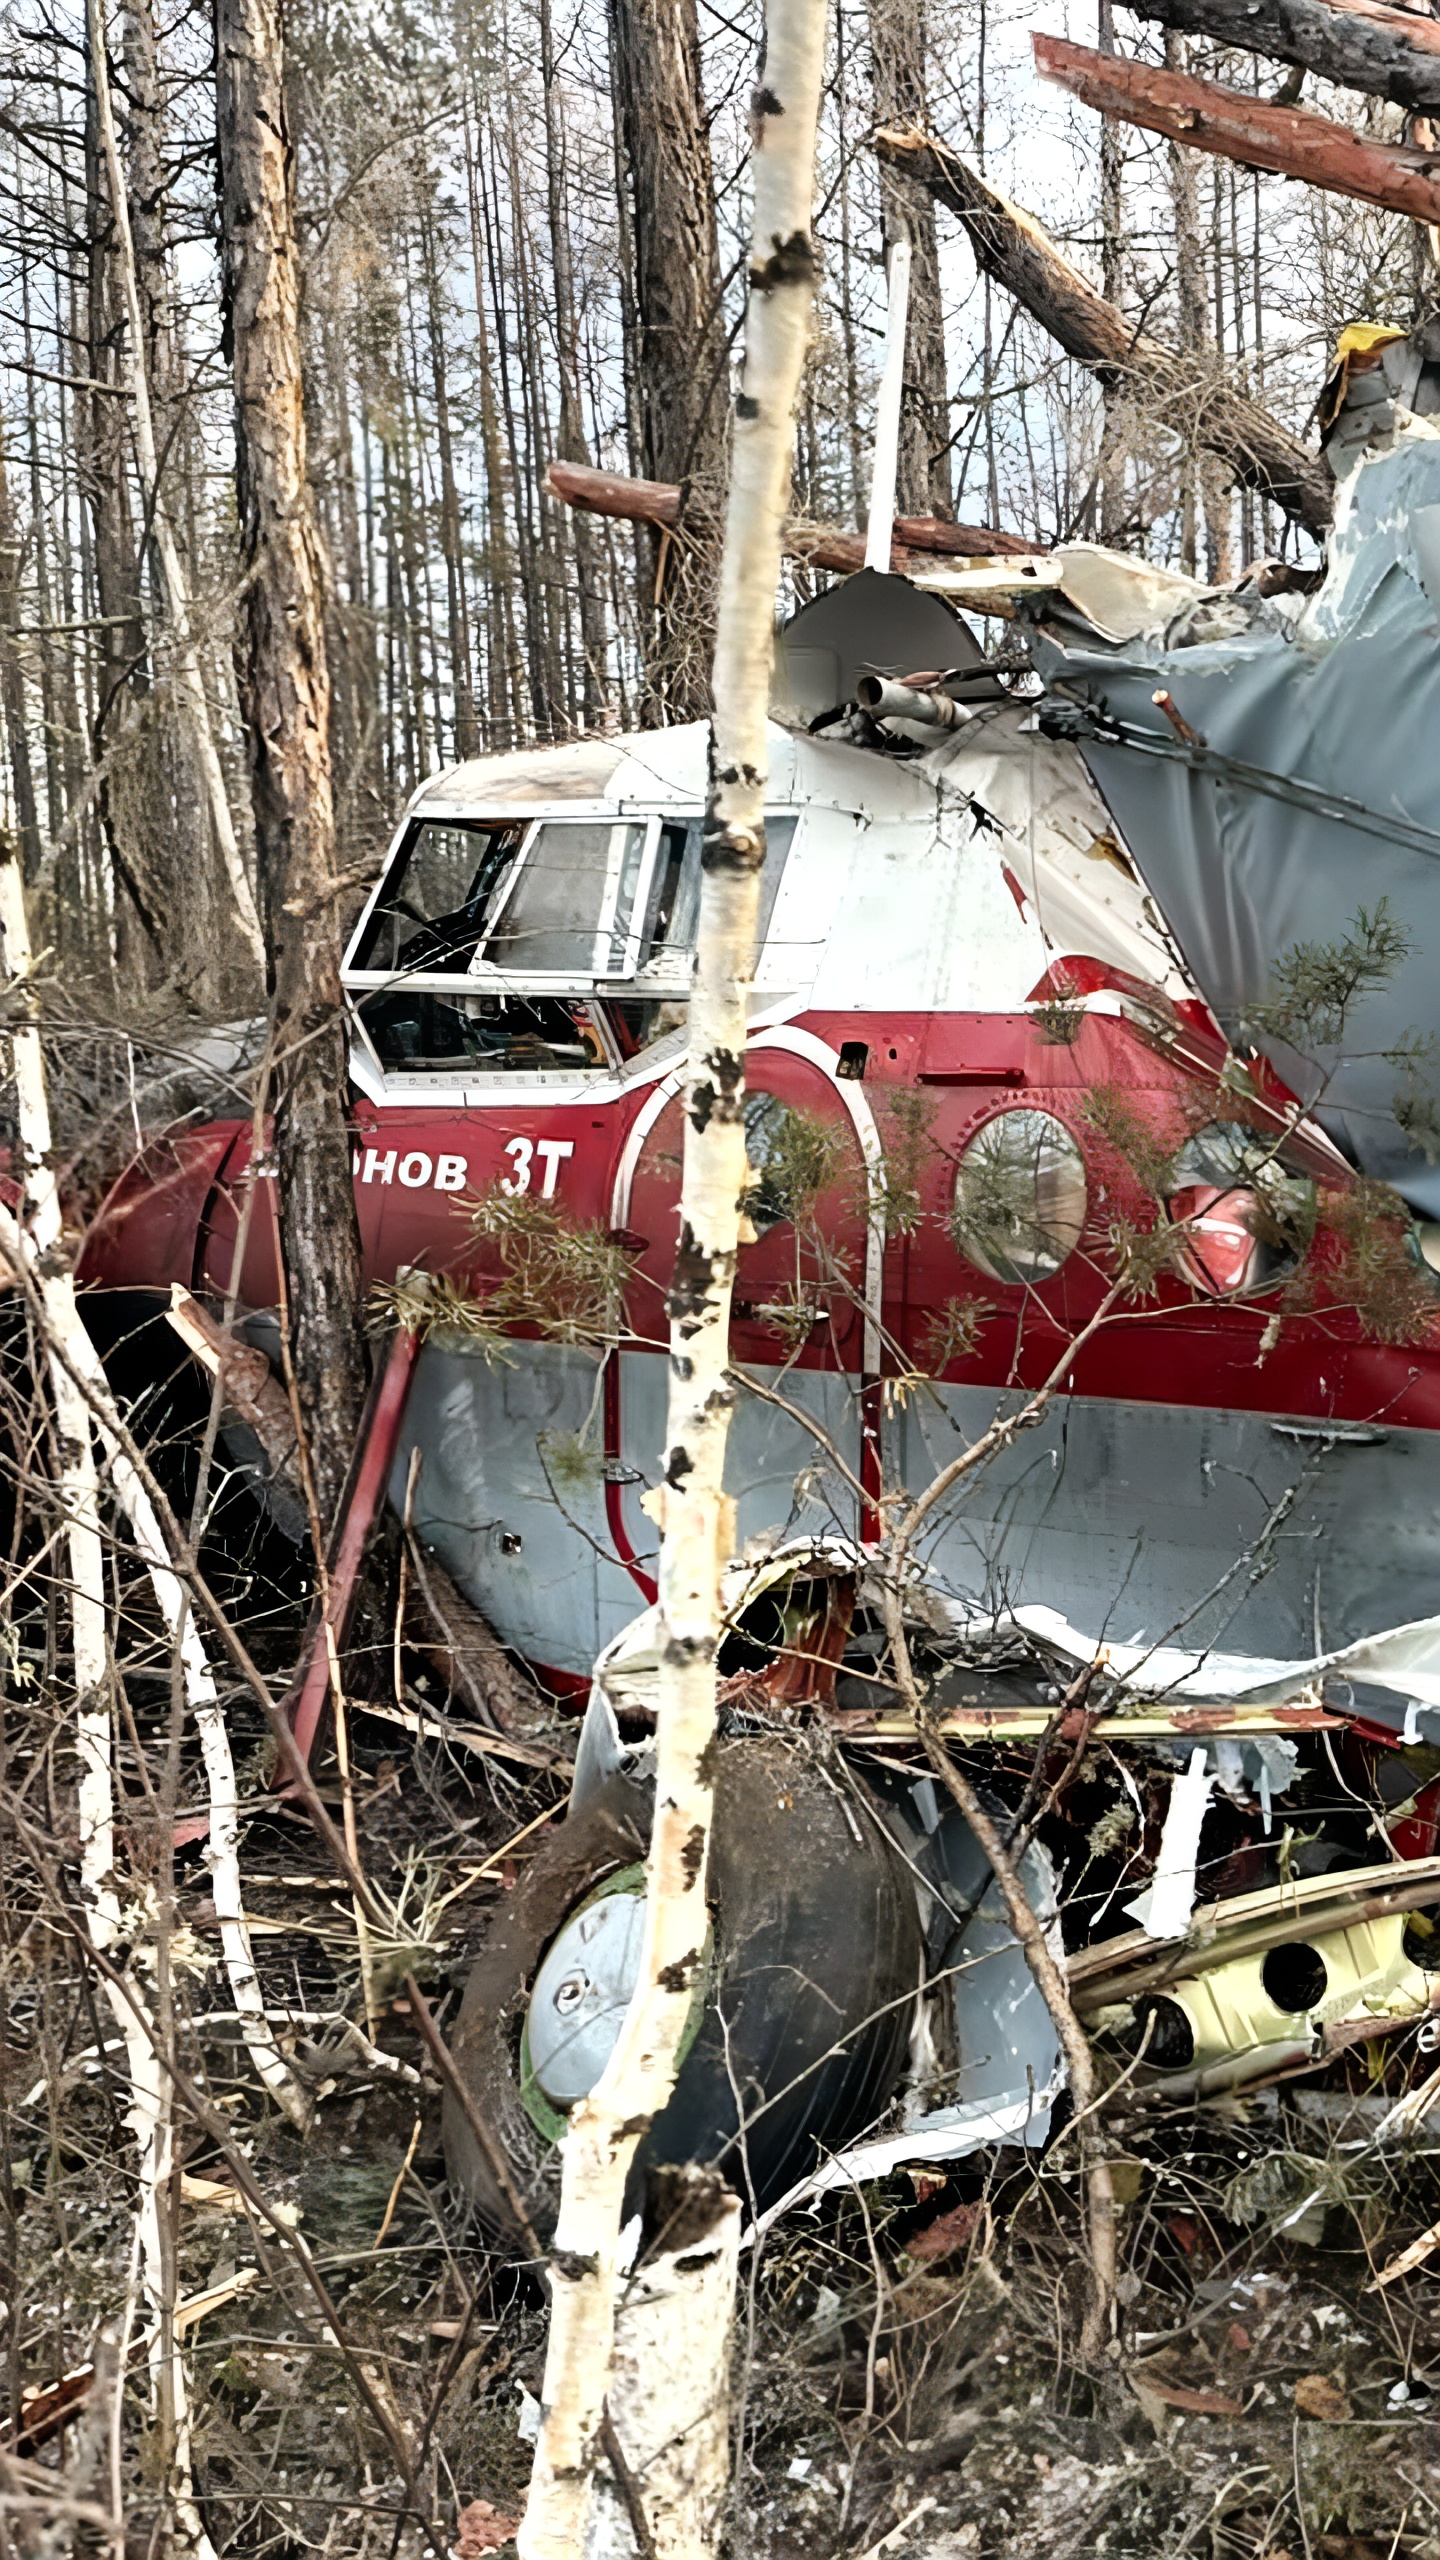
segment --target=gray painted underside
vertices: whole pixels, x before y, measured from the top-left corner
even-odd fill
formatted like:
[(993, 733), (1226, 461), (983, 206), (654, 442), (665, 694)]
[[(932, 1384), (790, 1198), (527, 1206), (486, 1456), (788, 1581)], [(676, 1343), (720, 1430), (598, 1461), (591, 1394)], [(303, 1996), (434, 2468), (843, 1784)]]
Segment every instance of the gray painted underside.
[[(1434, 1611), (1440, 1538), (1440, 1435), (1396, 1430), (1338, 1444), (1296, 1437), (1264, 1415), (1062, 1399), (944, 1510), (926, 1557), (944, 1587), (978, 1608), (1039, 1603), (1108, 1638), (1292, 1658), (1332, 1648)], [(414, 1511), (419, 1532), (509, 1645), (552, 1668), (588, 1675), (596, 1654), (644, 1604), (634, 1581), (613, 1559), (598, 1468), (579, 1485), (555, 1467), (554, 1441), (586, 1430), (598, 1446), (598, 1367), (584, 1352), (516, 1343), (504, 1369), (432, 1338), (419, 1362), (391, 1497), (403, 1501), (411, 1445), (425, 1450)], [(854, 1502), (808, 1431), (755, 1398), (744, 1398), (736, 1414), (726, 1477), (737, 1500), (740, 1544), (766, 1530), (856, 1532)], [(946, 1388), (942, 1411), (922, 1397), (887, 1426), (886, 1462), (915, 1490), (985, 1427), (997, 1408), (991, 1390)], [(664, 1430), (665, 1360), (632, 1353), (622, 1359), (626, 1459), (653, 1481)], [(790, 1372), (783, 1392), (821, 1418), (850, 1465), (858, 1466), (858, 1420), (852, 1384), (838, 1377)], [(655, 1544), (634, 1484), (624, 1494), (630, 1536), (643, 1555)], [(542, 1461), (548, 1438), (554, 1493)]]

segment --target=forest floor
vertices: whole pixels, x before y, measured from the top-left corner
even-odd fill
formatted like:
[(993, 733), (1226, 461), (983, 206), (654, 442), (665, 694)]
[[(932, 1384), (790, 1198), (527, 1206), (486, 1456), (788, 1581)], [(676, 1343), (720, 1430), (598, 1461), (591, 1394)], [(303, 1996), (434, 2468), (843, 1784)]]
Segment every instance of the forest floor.
[[(1374, 2043), (1318, 2075), (1260, 2093), (1109, 2121), (1123, 2219), (1119, 2346), (1097, 2379), (1069, 2357), (1083, 2267), (1077, 2182), (1064, 2157), (993, 2153), (944, 2177), (903, 2174), (786, 2218), (743, 2260), (735, 2381), (739, 2458), (729, 2548), (737, 2560), (884, 2552), (936, 2560), (1179, 2560), (1440, 2560), (1440, 2257), (1378, 2291), (1376, 2269), (1440, 2214), (1440, 2131), (1399, 2155), (1366, 2144), (1406, 2057)], [(491, 2252), (446, 2188), (436, 2086), (404, 1997), (380, 1977), (377, 2045), (400, 2069), (345, 2051), (340, 2018), (360, 2015), (354, 1919), (308, 1823), (258, 1791), (265, 1746), (249, 1733), (252, 1816), (245, 1848), (246, 1891), (267, 1991), (308, 2023), (295, 2058), (321, 2096), (304, 2140), (258, 2103), (253, 2076), (225, 2038), (203, 1853), (179, 1851), (173, 1964), (184, 2045), (269, 2201), (304, 2234), (338, 2312), (339, 2343), (286, 2251), (247, 2211), (221, 2148), (189, 2137), (175, 2200), (179, 2298), (220, 2297), (186, 2332), (198, 2498), (216, 2552), (393, 2555), (452, 2549), (464, 2560), (507, 2547), (524, 2495), (545, 2337), (541, 2283)], [(83, 2365), (126, 2294), (133, 2238), (131, 2159), (115, 2046), (100, 2054), (97, 2008), (58, 1931), (38, 1913), (10, 1950), (4, 2108), (11, 2403)], [(360, 1713), (354, 1730), (359, 1836), (367, 1873), (420, 1922), (435, 1949), (427, 1988), (442, 2020), (451, 2016), (478, 1934), (563, 1798), (563, 1780), (409, 1739)], [(106, 2474), (112, 2393), (102, 2372), (69, 2428), (18, 2449), (78, 2496)], [(151, 2548), (158, 2462), (137, 2370), (126, 2395), (122, 2455), (130, 2560)], [(411, 2515), (400, 2516), (393, 2454), (360, 2388), (363, 2376), (417, 2448)]]

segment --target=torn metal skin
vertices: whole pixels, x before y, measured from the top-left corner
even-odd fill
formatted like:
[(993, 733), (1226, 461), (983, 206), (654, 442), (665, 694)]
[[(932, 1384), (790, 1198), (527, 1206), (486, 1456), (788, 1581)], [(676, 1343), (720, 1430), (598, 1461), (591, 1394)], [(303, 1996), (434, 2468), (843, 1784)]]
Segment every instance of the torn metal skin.
[[(823, 2191), (908, 2169), (939, 2174), (980, 2150), (1047, 2145), (1066, 2080), (1054, 2026), (1016, 1940), (984, 1853), (930, 1775), (912, 1725), (892, 1707), (848, 1705), (884, 1656), (875, 1560), (845, 1541), (788, 1540), (731, 1567), (725, 1585), (717, 1787), (720, 1878), (690, 2038), (724, 2031), (731, 2073), (750, 2098), (741, 2120), (697, 2112), (688, 2063), (673, 2102), (693, 2159), (746, 2182), (752, 2231)], [(1012, 1619), (958, 1628), (941, 1595), (920, 1589), (910, 1611), (912, 1648), (933, 1698), (1033, 1695), (1044, 1749), (1004, 1725), (970, 1723), (953, 1738), (996, 1812), (1015, 1820), (1026, 1772), (1046, 1782), (1020, 1850), (1022, 1880), (1056, 1956), (1067, 1958), (1072, 2001), (1130, 2104), (1208, 2095), (1320, 2065), (1358, 2039), (1397, 2035), (1428, 2051), (1440, 1998), (1439, 1784), (1423, 1781), (1430, 1760), (1360, 1742), (1350, 1720), (1320, 1710), (1298, 1726), (1281, 1705), (1252, 1708), (1248, 1725), (1197, 1738), (1191, 1710), (1167, 1707), (1098, 1654), (1077, 1736), (1056, 1709), (1068, 1656)], [(486, 2038), (488, 2104), (505, 2069), (496, 2002), (512, 2003), (527, 2069), (543, 2049), (548, 2131), (563, 2130), (555, 2099), (604, 2066), (638, 1961), (645, 1807), (658, 1666), (658, 1614), (641, 1614), (601, 1655), (581, 1730), (568, 1820), (550, 1851), (559, 1867), (567, 1834), (630, 1802), (636, 1851), (572, 1902), (534, 1979), (514, 1963), (468, 2004), (458, 2052)], [(812, 2053), (748, 1995), (750, 1959), (775, 1963), (773, 1889), (785, 1873), (789, 1952), (854, 1898), (861, 1873), (886, 1880), (912, 1908), (911, 1930), (889, 1942), (887, 1975), (868, 1958), (872, 2013), (838, 2038), (843, 2049), (903, 2011), (907, 2030), (829, 2099), (816, 2157), (762, 2141), (768, 2109), (836, 2051)], [(808, 1874), (774, 1837), (738, 1842), (724, 1814), (726, 1785), (754, 1790), (756, 1770), (773, 1815), (827, 1797), (849, 1822), (842, 1893), (814, 1841)], [(1397, 1808), (1397, 1771), (1414, 1779), (1431, 1853), (1379, 1864), (1366, 1856), (1368, 1809)], [(1329, 1759), (1339, 1740), (1355, 1818), (1310, 1834), (1305, 1804), (1334, 1793)], [(463, 2141), (452, 2142), (452, 2170), (494, 2222), (494, 2200)], [(530, 2151), (531, 2209), (544, 2216), (546, 2166)]]

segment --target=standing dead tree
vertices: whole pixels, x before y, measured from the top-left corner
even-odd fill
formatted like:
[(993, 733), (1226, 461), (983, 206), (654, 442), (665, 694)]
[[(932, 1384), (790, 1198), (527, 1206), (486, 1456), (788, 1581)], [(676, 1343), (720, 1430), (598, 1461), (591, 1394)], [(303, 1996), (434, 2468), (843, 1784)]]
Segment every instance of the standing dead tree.
[(128, 198), (117, 141), (108, 73), (105, 26), (100, 0), (88, 0), (88, 28), (94, 98), (125, 318), (123, 378), (130, 401), (143, 498), (173, 634), (179, 697), (215, 840), (230, 889), (239, 930), (258, 964), (263, 955), (254, 897), (243, 864), (213, 730), (193, 627), (189, 587), (163, 486), (146, 358), (149, 335), (142, 306)]
[[(562, 2199), (551, 2263), (552, 2315), (541, 2432), (520, 2549), (524, 2560), (568, 2560), (582, 2545), (593, 2470), (605, 2433), (613, 2359), (619, 2239), (626, 2187), (641, 2138), (670, 2093), (705, 1954), (707, 1861), (712, 1808), (721, 1571), (733, 1548), (734, 1511), (722, 1484), (734, 1389), (728, 1375), (731, 1298), (748, 1166), (743, 1109), (748, 995), (754, 963), (765, 840), (768, 700), (774, 605), (794, 453), (794, 419), (813, 306), (815, 257), (810, 225), (826, 16), (820, 0), (771, 0), (754, 115), (754, 199), (745, 363), (736, 405), (715, 649), (712, 783), (705, 824), (702, 894), (689, 1013), (679, 1244), (670, 1294), (670, 1393), (662, 1492), (655, 1798), (639, 1976), (612, 2057), (593, 2091), (572, 2112), (564, 2142)], [(713, 2415), (723, 2401), (739, 2217), (738, 2200), (713, 2181), (698, 2222), (694, 2210), (663, 2298), (666, 2340), (631, 2366), (625, 2420), (639, 2431), (672, 2393), (703, 2414), (710, 2459), (670, 2462), (671, 2496), (684, 2521), (665, 2548), (712, 2549), (724, 2496), (724, 2431)]]
[(273, 1014), (276, 1164), (293, 1359), (322, 1525), (338, 1501), (364, 1395), (360, 1251), (344, 1108), (346, 1061), (330, 750), (330, 690), (323, 621), (324, 572), (308, 481), (299, 317), (300, 264), (285, 80), (284, 23), (278, 0), (216, 0), (217, 120), (222, 191), (222, 247), (226, 324), (234, 371), (237, 499), (245, 585), (236, 674), (249, 756)]
[(963, 222), (980, 268), (1000, 282), (1073, 358), (1106, 379), (1124, 382), (1176, 431), (1221, 458), (1242, 484), (1252, 487), (1313, 534), (1325, 531), (1333, 512), (1333, 488), (1328, 468), (1298, 437), (1254, 401), (1231, 389), (1218, 362), (1211, 377), (1198, 379), (1194, 360), (1135, 325), (1099, 294), (1032, 217), (995, 190), (951, 148), (914, 128), (883, 128), (876, 138), (877, 153), (887, 165), (906, 167)]

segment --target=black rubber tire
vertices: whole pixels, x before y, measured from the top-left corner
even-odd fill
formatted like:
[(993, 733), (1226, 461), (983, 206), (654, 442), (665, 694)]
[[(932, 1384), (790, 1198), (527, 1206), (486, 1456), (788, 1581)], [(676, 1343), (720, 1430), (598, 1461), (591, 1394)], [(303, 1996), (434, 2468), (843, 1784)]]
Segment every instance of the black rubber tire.
[[(756, 2211), (775, 2201), (827, 2154), (867, 2129), (892, 2094), (906, 2057), (922, 1952), (915, 1889), (902, 1861), (805, 1741), (762, 1737), (727, 1742), (718, 1757), (710, 1878), (714, 1955), (707, 2007), (669, 2104), (655, 2121), (637, 2159), (628, 2209), (638, 2207), (647, 2168), (686, 2162), (718, 2166)], [(540, 2237), (549, 2238), (558, 2202), (559, 2161), (527, 2115), (519, 2093), (519, 2044), (529, 1992), (546, 1949), (568, 1913), (602, 1877), (642, 1856), (649, 1826), (649, 1794), (619, 1779), (552, 1835), (500, 1909), (470, 1975), (453, 2039), (455, 2063)], [(512, 2246), (520, 2236), (499, 2183), (458, 2103), (446, 2096), (443, 2137), (449, 2174), (493, 2235)]]

